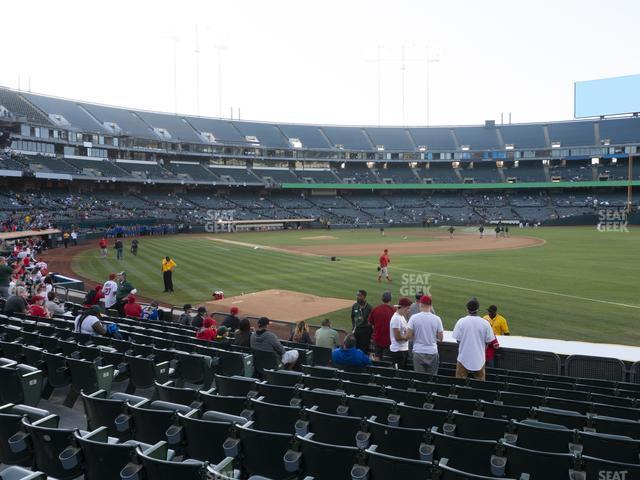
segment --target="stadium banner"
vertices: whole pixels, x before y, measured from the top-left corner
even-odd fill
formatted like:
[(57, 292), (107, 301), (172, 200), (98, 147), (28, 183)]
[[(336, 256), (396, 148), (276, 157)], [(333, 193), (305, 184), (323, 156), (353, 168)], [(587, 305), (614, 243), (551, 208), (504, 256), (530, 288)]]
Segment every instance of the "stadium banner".
[(598, 117), (610, 115), (630, 114), (640, 112), (640, 75), (623, 76), (585, 81), (574, 82), (574, 118)]

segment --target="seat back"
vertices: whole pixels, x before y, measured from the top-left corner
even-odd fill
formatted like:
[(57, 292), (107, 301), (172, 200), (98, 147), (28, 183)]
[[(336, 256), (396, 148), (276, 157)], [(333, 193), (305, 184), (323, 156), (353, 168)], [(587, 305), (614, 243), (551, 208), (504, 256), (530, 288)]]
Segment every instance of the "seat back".
[(290, 405), (290, 400), (294, 397), (296, 390), (294, 387), (272, 385), (264, 383), (259, 383), (256, 385), (259, 396), (263, 397), (266, 402), (282, 405)]
[(282, 367), (282, 363), (281, 363), (279, 358), (275, 352), (270, 352), (258, 350), (253, 350), (252, 353), (254, 358), (254, 362), (255, 368), (259, 376), (262, 376), (264, 370), (268, 369), (271, 370), (277, 370)]
[(262, 475), (268, 478), (277, 479), (283, 479), (292, 477), (291, 473), (287, 472), (284, 467), (283, 457), (291, 445), (293, 439), (293, 435), (289, 434), (261, 431), (251, 428), (251, 426), (238, 426), (237, 429), (240, 440), (241, 448), (242, 467), (247, 475)]
[(194, 460), (189, 460), (182, 462), (166, 461), (166, 444), (160, 441), (161, 445), (156, 444), (149, 449), (144, 450), (138, 447), (137, 454), (141, 461), (144, 468), (145, 479), (150, 480), (173, 480), (177, 479), (184, 480), (204, 480), (206, 473), (206, 464), (202, 462)]
[(106, 428), (102, 432), (90, 433), (89, 438), (85, 438), (79, 432), (75, 432), (74, 436), (82, 452), (83, 460), (83, 466), (86, 477), (95, 480), (110, 480), (119, 478), (120, 472), (131, 460), (138, 444), (137, 442), (128, 442), (123, 444), (117, 443), (109, 443)]
[(153, 359), (126, 354), (125, 358), (129, 366), (130, 380), (130, 384), (135, 388), (128, 389), (128, 393), (132, 393), (137, 388), (150, 388), (154, 386), (155, 380), (159, 383), (167, 383), (169, 375), (169, 362), (162, 362), (158, 364)]
[(251, 409), (254, 411), (252, 420), (255, 422), (255, 428), (260, 430), (284, 433), (293, 433), (295, 424), (300, 419), (301, 409), (297, 407), (278, 405), (258, 400), (252, 399), (250, 401)]
[(230, 377), (222, 375), (215, 375), (214, 379), (215, 383), (216, 392), (221, 395), (228, 396), (246, 396), (248, 393), (256, 388), (255, 384), (257, 379), (239, 376), (232, 376)]
[(247, 398), (244, 396), (228, 396), (209, 394), (202, 392), (200, 394), (200, 399), (203, 403), (203, 409), (208, 412), (209, 410), (222, 412), (233, 415), (240, 415), (241, 412), (247, 408)]
[[(502, 443), (503, 454), (506, 459), (505, 475), (515, 477), (528, 472), (532, 479), (539, 478), (569, 478), (569, 471), (574, 468), (574, 457), (572, 454), (558, 453), (550, 453), (526, 449), (505, 443)], [(586, 478), (598, 478), (596, 476)]]
[[(45, 473), (49, 476), (62, 480), (73, 479), (80, 475), (82, 472), (80, 465), (70, 469), (64, 469), (59, 459), (60, 453), (73, 442), (74, 429), (67, 429), (43, 426), (31, 424), (28, 420), (23, 419), (23, 425), (30, 436), (33, 448), (34, 462), (37, 469)], [(42, 422), (46, 422), (45, 418)]]
[(311, 409), (304, 409), (304, 416), (306, 419), (308, 431), (314, 434), (314, 440), (324, 443), (348, 446), (356, 446), (356, 435), (362, 429), (363, 423), (361, 418), (331, 414)]
[(432, 431), (429, 434), (429, 443), (435, 447), (434, 455), (434, 459), (448, 458), (451, 467), (467, 472), (482, 475), (491, 475), (491, 457), (496, 452), (497, 442), (493, 441), (467, 439), (455, 437)]
[(171, 385), (174, 382), (168, 382), (165, 384), (160, 384), (156, 381), (155, 387), (158, 398), (163, 401), (184, 405), (190, 405), (199, 398), (199, 391), (193, 388), (182, 388)]
[(585, 456), (595, 457), (617, 462), (630, 463), (638, 463), (640, 458), (640, 441), (626, 437), (594, 433), (580, 432), (580, 442), (583, 448), (582, 453)]
[(48, 411), (20, 405), (7, 404), (0, 407), (0, 463), (12, 465), (30, 465), (32, 461), (32, 452), (28, 449), (18, 453), (11, 452), (8, 442), (9, 438), (22, 429), (22, 424), (21, 420), (25, 414), (32, 422), (49, 415)]
[(302, 453), (300, 470), (303, 475), (310, 476), (315, 478), (342, 479), (350, 478), (350, 474), (354, 464), (358, 463), (358, 448), (351, 446), (341, 446), (318, 442), (312, 433), (304, 437), (296, 436), (296, 440)]
[(187, 457), (212, 463), (218, 463), (223, 460), (226, 456), (222, 446), (224, 442), (230, 435), (232, 423), (226, 422), (205, 420), (179, 414), (178, 417), (179, 424), (182, 428), (182, 441), (184, 445), (184, 450)]
[(396, 478), (401, 479), (406, 479), (425, 480), (430, 478), (431, 462), (417, 460), (398, 457), (384, 454), (377, 452), (377, 446), (373, 445), (366, 450), (367, 464), (369, 468), (369, 478), (372, 480), (383, 480)]
[(447, 421), (448, 412), (441, 410), (431, 410), (422, 408), (418, 408), (406, 405), (400, 404), (396, 407), (400, 416), (400, 426), (410, 428), (420, 428), (428, 431), (435, 427), (442, 429), (443, 424)]
[(335, 414), (339, 406), (343, 405), (345, 401), (345, 397), (344, 393), (320, 389), (301, 389), (298, 391), (303, 403), (306, 408), (317, 407), (317, 410), (326, 413)]
[(394, 427), (384, 424), (378, 422), (373, 419), (369, 419), (366, 423), (368, 433), (370, 434), (369, 443), (378, 446), (377, 452), (381, 453), (420, 460), (420, 446), (426, 442), (426, 431), (422, 429), (399, 427)]

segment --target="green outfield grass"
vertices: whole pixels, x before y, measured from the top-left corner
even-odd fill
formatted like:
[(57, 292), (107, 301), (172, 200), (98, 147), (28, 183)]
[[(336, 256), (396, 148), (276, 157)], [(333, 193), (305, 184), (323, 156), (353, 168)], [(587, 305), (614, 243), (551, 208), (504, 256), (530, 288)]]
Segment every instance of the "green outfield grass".
[[(639, 254), (640, 231), (601, 233), (593, 227), (524, 229), (512, 229), (512, 235), (529, 235), (547, 240), (545, 245), (525, 249), (436, 255), (392, 255), (393, 285), (378, 284), (376, 280), (377, 257), (342, 257), (337, 263), (322, 257), (312, 257), (215, 242), (203, 236), (177, 236), (162, 238), (141, 238), (138, 258), (128, 253), (129, 240), (125, 241), (125, 260), (117, 262), (112, 248), (108, 259), (100, 259), (97, 248), (83, 252), (73, 259), (73, 269), (80, 275), (102, 282), (111, 271), (126, 270), (132, 282), (143, 296), (178, 305), (188, 302), (194, 304), (210, 300), (213, 289), (222, 289), (227, 296), (274, 288), (351, 299), (358, 288), (367, 289), (371, 303), (377, 303), (383, 290), (389, 288), (397, 299), (403, 284), (418, 283), (423, 279), (415, 275), (427, 273), (435, 308), (449, 330), (464, 312), (464, 306), (469, 296), (477, 296), (483, 309), (494, 302), (507, 318), (514, 334), (543, 337), (636, 345), (640, 344)], [(300, 237), (330, 235), (338, 238), (321, 241), (338, 245), (372, 243), (389, 246), (393, 254), (393, 245), (404, 241), (427, 240), (416, 236), (422, 229), (387, 229), (387, 236), (383, 239), (377, 230), (317, 230), (231, 234), (219, 238), (261, 245), (317, 245), (319, 240), (304, 240)], [(164, 295), (159, 261), (166, 255), (172, 256), (178, 264), (174, 277), (176, 293)], [(329, 314), (337, 327), (349, 328), (348, 309)]]

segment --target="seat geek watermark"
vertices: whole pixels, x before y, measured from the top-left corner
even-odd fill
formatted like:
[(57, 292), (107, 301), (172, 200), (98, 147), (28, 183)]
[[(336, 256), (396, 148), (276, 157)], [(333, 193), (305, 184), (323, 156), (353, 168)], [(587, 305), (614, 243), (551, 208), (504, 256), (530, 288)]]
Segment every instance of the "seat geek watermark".
[(607, 208), (598, 210), (598, 219), (597, 230), (600, 232), (621, 232), (628, 233), (628, 214), (626, 210), (622, 208)]
[(628, 471), (627, 470), (621, 471), (606, 470), (598, 471), (598, 480), (626, 480), (627, 475)]
[(401, 286), (399, 290), (400, 295), (406, 297), (414, 297), (419, 293), (427, 295), (430, 295), (430, 274), (426, 273), (403, 273), (401, 279)]

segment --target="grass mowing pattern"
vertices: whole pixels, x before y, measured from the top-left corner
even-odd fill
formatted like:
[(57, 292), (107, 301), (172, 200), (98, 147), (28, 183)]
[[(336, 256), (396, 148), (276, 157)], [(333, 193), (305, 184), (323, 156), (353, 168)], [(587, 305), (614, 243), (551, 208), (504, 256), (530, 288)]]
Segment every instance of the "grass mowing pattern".
[[(408, 235), (408, 241), (423, 240), (411, 235), (418, 230), (404, 229), (387, 229), (387, 237), (381, 238), (377, 230), (277, 232), (234, 234), (220, 237), (259, 245), (352, 244), (376, 242), (391, 249), (393, 284), (377, 284), (376, 257), (352, 257), (333, 262), (323, 257), (311, 257), (214, 242), (204, 236), (180, 236), (161, 238), (141, 238), (138, 258), (128, 253), (129, 240), (125, 240), (125, 260), (117, 262), (112, 248), (107, 259), (100, 259), (97, 249), (83, 252), (73, 260), (73, 269), (81, 275), (103, 282), (109, 273), (125, 269), (141, 295), (177, 305), (188, 302), (195, 304), (209, 300), (214, 289), (221, 289), (229, 296), (272, 288), (293, 290), (319, 295), (351, 299), (359, 287), (368, 290), (370, 302), (376, 304), (383, 290), (389, 288), (397, 299), (404, 273), (431, 273), (430, 282), (435, 308), (449, 330), (464, 313), (464, 306), (469, 296), (478, 296), (483, 310), (493, 302), (507, 318), (513, 334), (542, 337), (635, 345), (640, 344), (640, 332), (637, 328), (640, 312), (639, 290), (640, 262), (637, 249), (640, 244), (640, 231), (632, 230), (628, 233), (600, 233), (594, 228), (570, 228), (512, 229), (512, 234), (535, 236), (546, 240), (546, 245), (524, 249), (436, 255), (394, 255), (393, 246)], [(161, 259), (166, 255), (172, 256), (178, 265), (173, 277), (177, 293), (164, 295), (160, 265)], [(336, 327), (350, 328), (349, 310), (340, 310), (329, 315)], [(301, 240), (301, 237), (332, 235), (336, 240)], [(621, 303), (629, 306), (615, 305), (601, 302)], [(492, 284), (503, 284), (518, 287), (512, 288)]]

